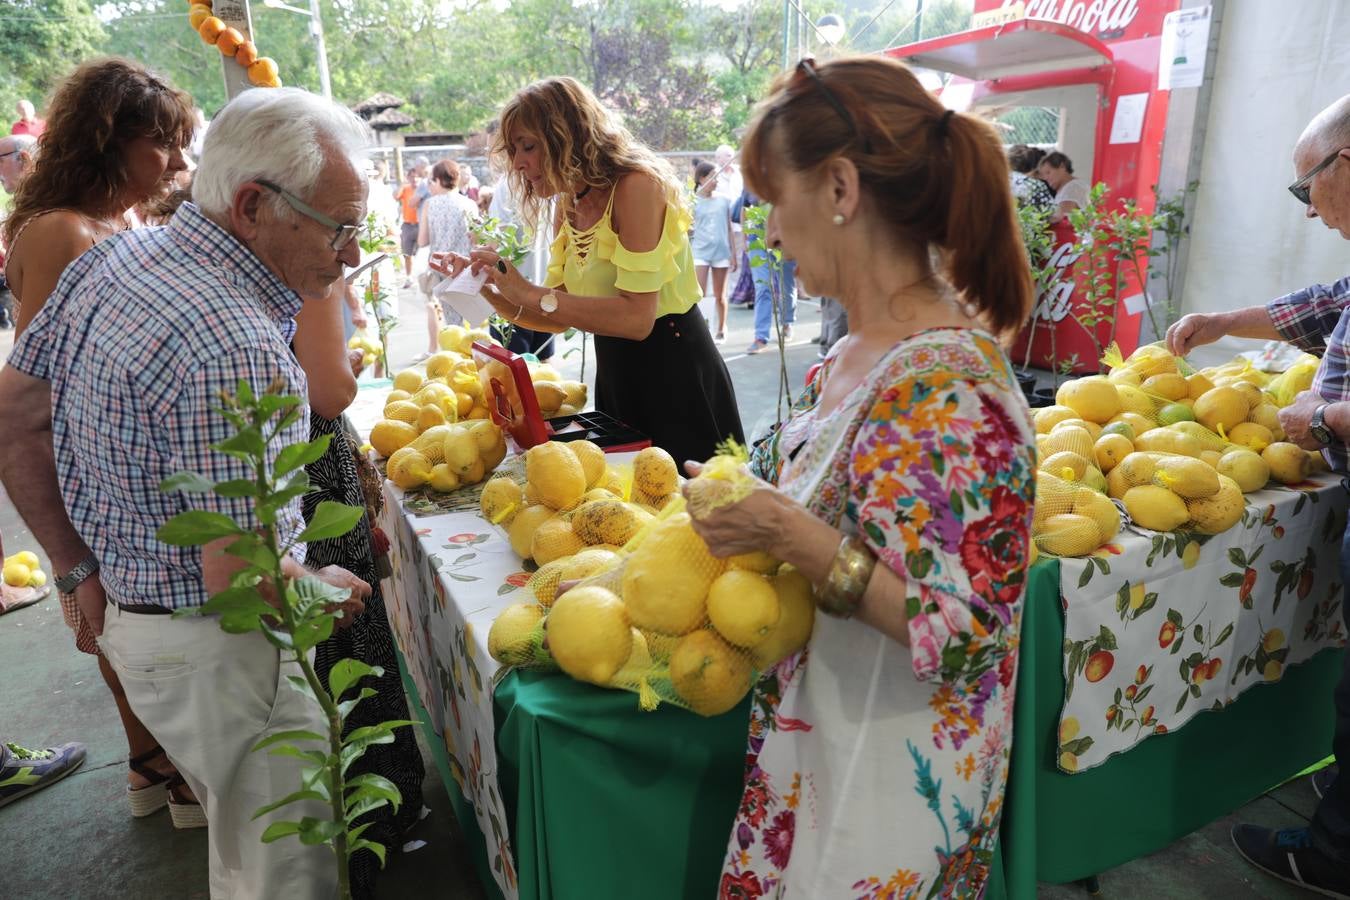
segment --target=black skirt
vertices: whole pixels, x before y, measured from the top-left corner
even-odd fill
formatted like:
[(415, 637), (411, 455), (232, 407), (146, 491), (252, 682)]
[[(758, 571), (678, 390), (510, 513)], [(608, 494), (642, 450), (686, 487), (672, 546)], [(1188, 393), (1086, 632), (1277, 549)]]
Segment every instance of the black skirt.
[(697, 308), (657, 318), (650, 336), (640, 341), (597, 335), (595, 339), (597, 357), (596, 408), (647, 435), (654, 445), (669, 451), (682, 471), (685, 460), (704, 461), (715, 454), (716, 445), (730, 437), (743, 444), (744, 437), (730, 375)]

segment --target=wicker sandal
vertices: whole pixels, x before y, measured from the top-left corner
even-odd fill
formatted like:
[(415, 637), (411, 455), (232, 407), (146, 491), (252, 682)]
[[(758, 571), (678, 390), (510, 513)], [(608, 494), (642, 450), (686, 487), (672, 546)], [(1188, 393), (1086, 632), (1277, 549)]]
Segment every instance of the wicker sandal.
[(173, 793), (176, 789), (186, 786), (185, 781), (181, 775), (177, 773), (168, 780), (166, 785), (169, 795), (167, 800), (174, 828), (180, 830), (194, 829), (207, 827), (208, 823), (204, 810), (197, 800), (179, 800)]
[(130, 769), (147, 780), (150, 784), (139, 789), (127, 788), (127, 794), (133, 817), (141, 818), (152, 814), (163, 808), (169, 801), (168, 783), (172, 776), (166, 775), (148, 766), (148, 762), (164, 754), (163, 748), (158, 746), (151, 750), (129, 759), (128, 764)]

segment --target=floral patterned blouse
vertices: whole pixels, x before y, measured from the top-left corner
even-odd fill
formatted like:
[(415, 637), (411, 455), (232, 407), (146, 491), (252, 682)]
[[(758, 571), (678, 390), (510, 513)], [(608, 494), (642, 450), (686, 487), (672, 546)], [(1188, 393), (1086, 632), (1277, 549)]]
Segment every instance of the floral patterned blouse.
[[(720, 898), (853, 898), (976, 897), (982, 894), (991, 865), (1009, 762), (1017, 642), (1029, 549), (1035, 463), (1030, 414), (1005, 356), (994, 338), (978, 330), (943, 328), (919, 332), (896, 345), (835, 412), (816, 417), (819, 389), (808, 390), (783, 428), (756, 450), (753, 464), (759, 474), (845, 532), (860, 534), (882, 563), (906, 579), (911, 648), (859, 622), (818, 616), (809, 646), (765, 675), (756, 687), (748, 741), (746, 781), (719, 887)], [(831, 375), (832, 358), (815, 381), (819, 387)]]

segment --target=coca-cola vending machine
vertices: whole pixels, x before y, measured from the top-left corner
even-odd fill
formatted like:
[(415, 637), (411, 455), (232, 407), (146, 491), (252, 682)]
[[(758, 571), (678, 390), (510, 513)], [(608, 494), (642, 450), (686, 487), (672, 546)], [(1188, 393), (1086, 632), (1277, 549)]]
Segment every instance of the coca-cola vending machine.
[[(888, 49), (886, 53), (912, 66), (953, 74), (940, 93), (949, 109), (1006, 113), (1013, 108), (1030, 107), (1057, 111), (1058, 131), (1053, 144), (1073, 161), (1075, 178), (1108, 186), (1108, 210), (1131, 198), (1143, 213), (1153, 212), (1170, 94), (1158, 86), (1164, 18), (1180, 6), (1177, 0), (975, 0), (971, 30)], [(1086, 301), (1086, 266), (1076, 267), (1075, 236), (1066, 219), (1053, 226), (1053, 249), (1049, 262), (1061, 275), (1039, 294), (1032, 320), (1014, 347), (1013, 359), (1048, 369), (1068, 362), (1076, 373), (1098, 371), (1098, 346), (1114, 338), (1126, 355), (1138, 345), (1146, 297), (1128, 265), (1124, 289), (1119, 292), (1114, 325), (1097, 322), (1095, 342), (1079, 319), (1092, 317)]]

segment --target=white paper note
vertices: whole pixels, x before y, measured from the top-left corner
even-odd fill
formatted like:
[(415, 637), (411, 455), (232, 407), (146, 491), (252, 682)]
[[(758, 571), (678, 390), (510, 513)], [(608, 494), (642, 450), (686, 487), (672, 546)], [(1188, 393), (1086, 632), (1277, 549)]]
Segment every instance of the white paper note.
[(1142, 134), (1142, 127), (1148, 99), (1148, 93), (1122, 94), (1118, 99), (1109, 139), (1110, 144), (1126, 144), (1139, 142)]
[(481, 296), (480, 291), (487, 278), (486, 271), (474, 276), (469, 268), (465, 268), (459, 275), (452, 279), (444, 280), (433, 289), (432, 294), (435, 299), (448, 306), (461, 316), (471, 326), (479, 325), (491, 316), (495, 309)]

